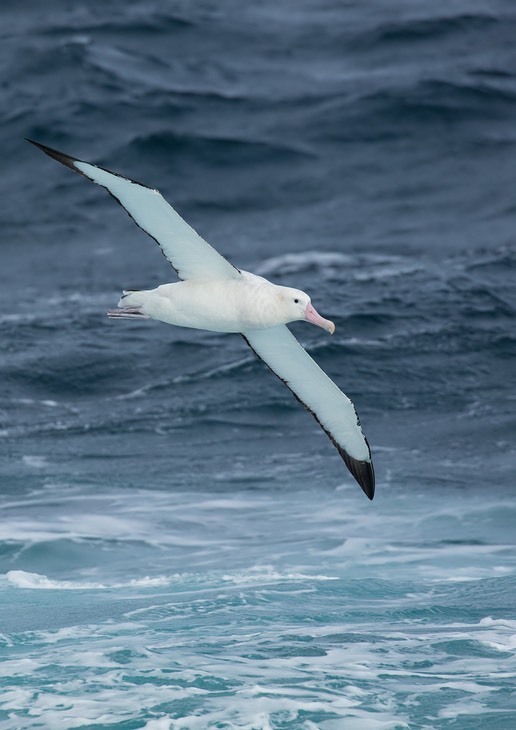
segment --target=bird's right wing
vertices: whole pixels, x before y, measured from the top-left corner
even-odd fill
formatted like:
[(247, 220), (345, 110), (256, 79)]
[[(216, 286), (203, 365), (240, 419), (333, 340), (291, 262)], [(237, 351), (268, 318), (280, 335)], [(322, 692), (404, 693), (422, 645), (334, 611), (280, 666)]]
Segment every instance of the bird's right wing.
[(360, 425), (353, 403), (321, 369), (304, 349), (286, 326), (281, 325), (268, 329), (248, 331), (241, 334), (247, 343), (255, 353), (287, 386), (296, 398), (313, 416), (328, 436), (345, 462), (348, 468), (369, 499), (373, 499), (375, 488), (374, 470), (369, 447)]
[(240, 271), (229, 262), (194, 231), (167, 202), (158, 191), (95, 165), (75, 159), (63, 153), (31, 140), (27, 140), (51, 157), (90, 180), (102, 186), (116, 199), (138, 226), (157, 242), (165, 256), (182, 280), (191, 279), (231, 279), (240, 278)]

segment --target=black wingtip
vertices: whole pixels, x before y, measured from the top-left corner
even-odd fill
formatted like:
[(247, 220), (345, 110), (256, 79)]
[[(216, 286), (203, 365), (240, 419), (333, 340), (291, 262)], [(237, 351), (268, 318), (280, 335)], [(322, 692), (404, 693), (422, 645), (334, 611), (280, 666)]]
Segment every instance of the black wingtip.
[(346, 452), (340, 449), (339, 450), (350, 472), (361, 487), (363, 491), (370, 500), (373, 500), (375, 493), (375, 478), (374, 469), (372, 461), (360, 461), (353, 458)]
[(80, 161), (73, 158), (63, 153), (52, 148), (30, 139), (25, 138), (26, 141), (38, 148), (46, 154), (79, 174), (84, 175), (75, 165), (75, 162)]
[(358, 462), (359, 466), (358, 466), (356, 478), (362, 489), (371, 502), (375, 494), (375, 479), (374, 468), (372, 462), (366, 462)]

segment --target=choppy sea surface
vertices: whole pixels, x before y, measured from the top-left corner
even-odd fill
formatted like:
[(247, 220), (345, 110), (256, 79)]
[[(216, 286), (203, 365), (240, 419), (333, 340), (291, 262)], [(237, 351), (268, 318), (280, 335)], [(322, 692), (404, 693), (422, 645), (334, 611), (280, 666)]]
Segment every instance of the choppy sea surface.
[[(0, 730), (90, 728), (120, 730), (510, 730), (516, 729), (516, 317), (516, 9), (512, 0), (425, 2), (175, 0), (6, 2), (0, 6), (1, 188), (0, 301)], [(175, 278), (158, 249), (106, 194), (22, 142), (26, 136), (157, 187), (189, 222), (236, 265), (309, 292), (318, 310), (338, 325), (333, 337), (301, 323), (292, 330), (354, 402), (374, 453), (378, 495), (370, 504), (319, 427), (236, 336), (186, 330), (151, 322), (111, 322), (104, 315), (125, 288), (150, 288)]]

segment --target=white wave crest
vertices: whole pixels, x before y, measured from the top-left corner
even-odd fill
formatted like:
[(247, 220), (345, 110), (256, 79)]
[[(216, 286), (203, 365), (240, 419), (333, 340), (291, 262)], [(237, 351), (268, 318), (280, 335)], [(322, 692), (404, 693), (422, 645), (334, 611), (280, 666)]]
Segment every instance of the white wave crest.
[(119, 588), (158, 587), (168, 585), (175, 580), (177, 580), (177, 576), (172, 576), (168, 577), (164, 576), (151, 577), (147, 576), (139, 579), (133, 579), (129, 581), (121, 583), (106, 584), (94, 582), (81, 581), (59, 580), (50, 579), (45, 575), (18, 570), (13, 570), (6, 573), (6, 578), (9, 583), (19, 588), (28, 589), (59, 590), (102, 590), (112, 588)]
[(335, 271), (346, 269), (347, 275), (358, 281), (377, 280), (409, 274), (419, 270), (422, 266), (410, 259), (398, 255), (366, 254), (346, 254), (339, 252), (304, 251), (304, 252), (285, 254), (269, 258), (262, 263), (256, 271), (260, 276), (282, 275), (293, 274), (315, 269), (324, 273), (330, 274)]
[(105, 585), (98, 583), (67, 581), (53, 580), (44, 575), (17, 570), (13, 570), (6, 573), (6, 578), (11, 584), (21, 588), (63, 590), (98, 589), (104, 589)]
[(350, 265), (353, 261), (352, 257), (348, 255), (336, 252), (328, 252), (306, 251), (304, 252), (286, 254), (269, 258), (262, 263), (256, 271), (257, 274), (264, 276), (275, 274), (285, 274), (296, 273), (307, 269), (316, 268), (339, 268)]

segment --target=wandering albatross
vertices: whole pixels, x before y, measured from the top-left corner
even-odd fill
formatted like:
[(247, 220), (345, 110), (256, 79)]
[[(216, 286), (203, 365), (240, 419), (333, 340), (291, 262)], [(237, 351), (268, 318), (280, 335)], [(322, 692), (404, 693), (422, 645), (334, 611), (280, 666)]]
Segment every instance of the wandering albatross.
[(373, 499), (375, 488), (374, 471), (369, 446), (352, 402), (319, 367), (285, 325), (293, 321), (304, 320), (333, 333), (336, 325), (318, 314), (307, 294), (299, 290), (273, 284), (264, 278), (236, 268), (196, 233), (165, 200), (157, 190), (100, 167), (71, 157), (32, 140), (27, 140), (51, 157), (107, 190), (120, 204), (139, 227), (156, 240), (164, 255), (175, 270), (180, 281), (145, 291), (124, 291), (117, 308), (106, 313), (112, 318), (154, 319), (174, 325), (223, 332), (239, 333), (254, 352), (291, 391), (297, 400), (311, 413), (337, 449), (351, 473), (369, 499)]

